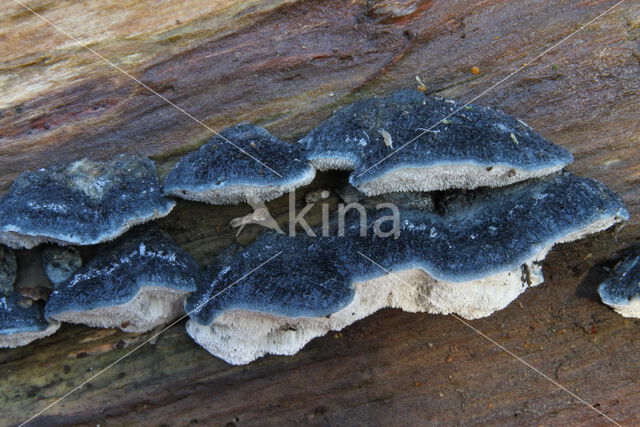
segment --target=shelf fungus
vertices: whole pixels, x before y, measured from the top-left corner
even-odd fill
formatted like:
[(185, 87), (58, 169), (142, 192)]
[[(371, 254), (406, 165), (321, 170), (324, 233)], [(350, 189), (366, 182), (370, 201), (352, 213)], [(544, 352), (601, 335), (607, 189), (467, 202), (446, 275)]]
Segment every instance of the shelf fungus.
[(50, 335), (56, 332), (60, 326), (59, 321), (47, 321), (44, 316), (44, 308), (42, 304), (24, 297), (13, 289), (17, 274), (17, 265), (15, 256), (9, 248), (0, 245), (0, 347), (14, 347), (26, 345), (33, 341)]
[(318, 170), (339, 169), (353, 170), (349, 179), (351, 183), (369, 196), (394, 191), (430, 191), (456, 188), (471, 189), (483, 186), (503, 186), (531, 178), (542, 176), (558, 171), (572, 161), (572, 156), (568, 151), (549, 142), (524, 123), (504, 113), (485, 107), (464, 104), (448, 99), (428, 96), (417, 90), (399, 90), (387, 96), (362, 100), (339, 110), (300, 141), (307, 149), (309, 159)]
[(50, 242), (61, 244), (89, 245), (111, 240), (126, 232), (132, 226), (167, 215), (175, 205), (174, 201), (164, 198), (158, 183), (154, 162), (130, 155), (122, 154), (107, 162), (96, 162), (85, 159), (62, 165), (22, 173), (12, 185), (9, 191), (0, 201), (0, 242), (15, 248), (31, 248), (41, 243)]
[(187, 299), (186, 310), (190, 316), (186, 331), (209, 352), (233, 364), (245, 364), (265, 354), (293, 355), (313, 338), (344, 327), (387, 306), (412, 312), (455, 313), (468, 319), (483, 317), (503, 308), (528, 288), (543, 282), (540, 262), (554, 244), (574, 240), (606, 228), (629, 216), (619, 198), (602, 184), (566, 173), (560, 173), (500, 188), (453, 192), (447, 197), (429, 201), (433, 195), (407, 192), (405, 198), (389, 194), (381, 200), (394, 200), (398, 216), (388, 214), (390, 209), (365, 210), (368, 216), (363, 223), (361, 211), (351, 210), (344, 215), (342, 232), (333, 229), (328, 237), (290, 236), (268, 231), (238, 255), (224, 257), (208, 274), (199, 289)]
[(598, 292), (603, 302), (611, 307), (622, 316), (627, 317), (640, 318), (640, 248), (635, 248), (632, 252), (616, 265), (610, 277), (599, 285)]
[(168, 175), (165, 184), (166, 194), (190, 200), (200, 201), (216, 205), (222, 205), (252, 202), (268, 201), (311, 182), (315, 175), (315, 170), (307, 160), (303, 147), (298, 144), (291, 144), (280, 140), (269, 133), (266, 129), (245, 123), (242, 123), (223, 131), (197, 150), (185, 156)]
[(195, 290), (200, 276), (198, 264), (163, 231), (152, 228), (145, 230), (136, 230), (113, 243), (96, 257), (53, 291), (47, 303), (46, 317), (72, 323), (80, 323), (95, 327), (117, 327), (127, 332), (145, 332), (172, 320), (182, 314), (185, 295)]

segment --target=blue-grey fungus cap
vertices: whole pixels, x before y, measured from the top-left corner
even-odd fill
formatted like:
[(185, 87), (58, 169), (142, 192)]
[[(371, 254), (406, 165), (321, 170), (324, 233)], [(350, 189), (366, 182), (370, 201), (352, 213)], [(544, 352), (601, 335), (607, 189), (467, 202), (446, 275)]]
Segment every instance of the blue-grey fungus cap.
[(16, 347), (25, 345), (37, 339), (45, 337), (52, 334), (58, 330), (60, 326), (60, 322), (53, 320), (50, 321), (44, 318), (44, 309), (42, 304), (23, 297), (15, 291), (8, 295), (0, 295), (0, 347)]
[[(528, 287), (542, 282), (539, 262), (555, 243), (574, 240), (628, 218), (628, 214), (619, 198), (601, 183), (565, 172), (505, 187), (459, 192), (435, 202), (426, 197), (424, 203), (417, 203), (411, 198), (403, 205), (403, 197), (393, 197), (399, 208), (399, 229), (397, 234), (381, 237), (370, 230), (365, 237), (360, 236), (360, 215), (355, 211), (349, 211), (343, 236), (311, 237), (300, 235), (292, 237), (269, 231), (239, 254), (208, 272), (201, 287), (187, 299), (186, 309), (191, 319), (187, 327), (189, 334), (211, 352), (233, 363), (245, 363), (264, 353), (292, 354), (310, 339), (331, 329), (340, 328), (380, 308), (391, 306), (407, 310), (444, 313), (457, 312), (469, 318), (481, 317), (505, 306)], [(422, 295), (407, 289), (389, 273), (410, 274), (404, 280), (422, 288)], [(372, 224), (389, 215), (388, 211), (369, 211), (367, 224)], [(379, 230), (390, 232), (388, 222)], [(278, 252), (277, 257), (256, 268)], [(286, 327), (296, 331), (289, 337)], [(358, 282), (368, 284), (358, 288)], [(233, 333), (252, 335), (241, 337)]]
[(135, 225), (167, 215), (175, 205), (174, 201), (163, 197), (157, 178), (154, 163), (150, 160), (122, 153), (109, 162), (96, 162), (85, 159), (62, 165), (22, 173), (13, 184), (8, 192), (0, 201), (0, 241), (14, 248), (30, 248), (44, 242), (54, 242), (60, 244), (90, 245), (114, 239)]
[(603, 302), (611, 307), (622, 316), (640, 318), (640, 248), (635, 248), (632, 252), (617, 264), (609, 277), (599, 285), (598, 292)]
[(47, 301), (46, 317), (73, 323), (81, 323), (96, 327), (117, 327), (128, 332), (143, 332), (170, 321), (182, 313), (185, 295), (195, 290), (201, 274), (199, 266), (194, 259), (174, 242), (166, 232), (153, 228), (132, 231), (101, 251), (97, 256), (54, 290)]
[(466, 105), (449, 99), (427, 96), (418, 90), (399, 90), (387, 96), (365, 99), (339, 110), (300, 141), (307, 149), (309, 158), (318, 170), (343, 169), (353, 170), (349, 181), (369, 196), (394, 191), (430, 191), (457, 188), (471, 189), (482, 186), (501, 186), (552, 173), (561, 169), (573, 160), (571, 153), (545, 139), (523, 122), (494, 109), (475, 105)]
[[(327, 315), (350, 301), (350, 282), (380, 276), (383, 272), (357, 254), (360, 250), (390, 269), (421, 268), (438, 280), (453, 282), (468, 282), (516, 268), (539, 251), (556, 243), (580, 238), (586, 232), (596, 232), (628, 218), (628, 214), (619, 198), (600, 182), (566, 173), (561, 174), (497, 189), (472, 191), (449, 198), (437, 211), (400, 207), (400, 231), (398, 237), (375, 237), (371, 231), (366, 237), (359, 236), (360, 218), (355, 211), (347, 218), (346, 236), (312, 237), (302, 234), (292, 237), (273, 232), (265, 232), (259, 239), (233, 258), (229, 265), (209, 273), (207, 284), (188, 298), (187, 310), (191, 311), (208, 296), (214, 294), (275, 253), (282, 251), (281, 255), (190, 316), (202, 324), (209, 324), (221, 311), (232, 308), (252, 309), (291, 317)], [(370, 211), (368, 223), (374, 222), (377, 214)]]
[(165, 182), (165, 193), (186, 199), (200, 201), (216, 205), (234, 204), (255, 201), (268, 201), (311, 182), (315, 175), (315, 170), (307, 160), (304, 148), (298, 144), (292, 144), (280, 140), (263, 128), (246, 123), (242, 123), (226, 129), (195, 151), (183, 157), (169, 174)]

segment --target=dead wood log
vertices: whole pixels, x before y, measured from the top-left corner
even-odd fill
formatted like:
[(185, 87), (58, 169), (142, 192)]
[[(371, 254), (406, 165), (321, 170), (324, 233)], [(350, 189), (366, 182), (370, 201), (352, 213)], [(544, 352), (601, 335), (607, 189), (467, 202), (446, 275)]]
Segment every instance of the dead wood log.
[[(128, 2), (81, 2), (43, 0), (24, 3), (78, 40), (72, 40), (17, 3), (8, 2), (0, 13), (0, 189), (5, 190), (20, 172), (82, 157), (104, 160), (124, 151), (153, 157), (164, 172), (178, 156), (207, 140), (212, 132), (179, 110), (176, 105), (216, 131), (244, 119), (263, 126), (285, 140), (295, 140), (328, 116), (332, 110), (362, 97), (415, 85), (415, 75), (425, 82), (429, 93), (468, 101), (524, 64), (528, 66), (477, 100), (521, 118), (551, 140), (570, 149), (577, 159), (569, 170), (603, 181), (623, 197), (633, 217), (626, 227), (555, 249), (545, 264), (546, 283), (493, 317), (472, 322), (476, 327), (622, 424), (640, 422), (637, 400), (640, 374), (639, 323), (623, 319), (597, 302), (593, 288), (604, 272), (600, 266), (638, 238), (640, 135), (640, 4), (629, 0), (539, 58), (535, 58), (615, 3), (611, 1), (499, 2), (362, 0), (338, 1), (257, 0)], [(246, 367), (232, 367), (212, 357), (191, 341), (179, 323), (34, 421), (42, 425), (97, 424), (193, 425), (289, 424), (506, 423), (576, 424), (604, 422), (602, 417), (452, 317), (385, 310), (334, 335), (316, 339), (295, 357), (267, 357)], [(59, 333), (20, 349), (0, 351), (2, 425), (21, 422), (151, 336), (65, 325)], [(227, 221), (248, 212), (248, 207), (213, 208), (186, 202), (160, 224), (201, 261), (236, 239)], [(323, 177), (313, 187), (336, 185), (336, 177)], [(110, 66), (78, 42), (110, 60)]]

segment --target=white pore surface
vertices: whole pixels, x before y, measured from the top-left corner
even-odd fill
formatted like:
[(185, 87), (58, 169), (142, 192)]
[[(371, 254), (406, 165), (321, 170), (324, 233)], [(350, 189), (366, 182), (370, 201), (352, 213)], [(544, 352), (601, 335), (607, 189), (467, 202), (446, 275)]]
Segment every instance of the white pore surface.
[(228, 187), (212, 189), (200, 192), (187, 190), (168, 190), (167, 194), (173, 195), (184, 199), (203, 202), (214, 205), (227, 205), (245, 203), (256, 201), (268, 201), (276, 198), (299, 187), (305, 186), (311, 182), (315, 176), (315, 168), (310, 168), (300, 178), (290, 183), (283, 185), (255, 186), (253, 185), (237, 185)]
[(42, 243), (56, 243), (60, 245), (67, 245), (70, 243), (65, 241), (54, 239), (44, 236), (37, 235), (31, 236), (12, 231), (8, 231), (4, 232), (0, 232), (0, 243), (15, 249), (30, 249)]
[(311, 164), (319, 171), (336, 170), (351, 170), (355, 169), (355, 162), (343, 158), (335, 157), (320, 157), (315, 159), (310, 160)]
[(60, 327), (60, 322), (53, 320), (49, 320), (49, 326), (45, 330), (41, 331), (16, 333), (14, 334), (0, 335), (0, 347), (5, 348), (12, 348), (26, 345), (37, 339), (43, 338), (56, 332)]
[(545, 257), (548, 247), (521, 266), (513, 270), (492, 275), (482, 279), (458, 283), (438, 281), (420, 269), (411, 269), (354, 284), (355, 296), (349, 305), (327, 317), (292, 318), (242, 310), (228, 310), (219, 315), (210, 326), (203, 326), (191, 320), (187, 324), (187, 332), (197, 342), (212, 354), (232, 364), (246, 364), (265, 354), (293, 355), (312, 339), (333, 330), (339, 330), (385, 307), (399, 308), (411, 312), (425, 312), (437, 314), (456, 313), (465, 318), (472, 319), (483, 317), (505, 307), (529, 287), (542, 283), (543, 277), (538, 261)]
[(394, 170), (372, 180), (358, 185), (358, 189), (369, 196), (398, 191), (419, 191), (428, 192), (455, 188), (462, 189), (472, 189), (485, 186), (492, 187), (504, 186), (528, 179), (547, 175), (562, 169), (562, 165), (536, 170), (527, 170), (503, 166), (495, 166), (489, 167), (466, 164), (451, 164), (447, 165), (424, 167), (411, 167)]
[(625, 305), (620, 305), (604, 302), (608, 305), (614, 309), (618, 313), (624, 317), (636, 318), (640, 318), (640, 297), (634, 297), (630, 299), (629, 304)]
[(586, 227), (574, 232), (567, 235), (563, 238), (557, 241), (557, 243), (564, 243), (573, 241), (578, 240), (589, 234), (593, 234), (606, 229), (619, 222), (624, 218), (617, 216), (611, 217), (603, 218), (592, 223)]
[(188, 292), (180, 290), (154, 286), (143, 286), (135, 297), (127, 303), (115, 306), (84, 311), (70, 311), (57, 314), (52, 318), (65, 322), (83, 324), (94, 327), (107, 328), (116, 327), (126, 332), (145, 332), (169, 322), (184, 313), (184, 301)]

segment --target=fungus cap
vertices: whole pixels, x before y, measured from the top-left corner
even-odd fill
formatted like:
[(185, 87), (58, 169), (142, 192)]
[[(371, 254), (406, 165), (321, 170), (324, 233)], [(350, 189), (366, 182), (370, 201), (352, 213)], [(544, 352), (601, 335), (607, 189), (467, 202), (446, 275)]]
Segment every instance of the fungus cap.
[(167, 177), (165, 184), (166, 194), (188, 199), (217, 205), (232, 204), (255, 201), (267, 201), (278, 197), (287, 192), (311, 182), (315, 175), (315, 169), (308, 162), (302, 145), (283, 142), (269, 133), (266, 129), (246, 123), (242, 123), (224, 130), (197, 150), (183, 157)]
[(81, 323), (97, 327), (117, 327), (128, 332), (143, 332), (170, 321), (182, 313), (184, 299), (187, 294), (195, 290), (200, 274), (199, 265), (164, 232), (152, 228), (145, 230), (137, 230), (124, 236), (79, 270), (54, 290), (47, 303), (46, 312), (47, 317), (74, 323)]
[(504, 113), (485, 107), (464, 104), (448, 99), (427, 96), (417, 90), (399, 90), (387, 96), (362, 100), (339, 110), (300, 141), (308, 149), (308, 157), (317, 169), (353, 169), (349, 182), (370, 196), (393, 191), (430, 191), (457, 188), (471, 189), (482, 186), (501, 186), (552, 173), (561, 169), (572, 161), (572, 155), (566, 150), (549, 142), (524, 123)]
[[(268, 231), (245, 250), (211, 271), (201, 287), (187, 299), (186, 309), (191, 319), (187, 325), (187, 332), (210, 352), (232, 363), (246, 363), (266, 353), (293, 354), (314, 337), (343, 327), (384, 307), (395, 307), (410, 311), (425, 311), (433, 313), (455, 313), (470, 319), (486, 316), (506, 306), (528, 287), (543, 282), (539, 262), (555, 243), (573, 240), (605, 228), (629, 217), (620, 199), (602, 184), (566, 173), (496, 189), (485, 189), (453, 194), (431, 210), (432, 204), (408, 197), (407, 206), (399, 206), (399, 234), (383, 238), (370, 233), (360, 237), (360, 217), (354, 213), (346, 218), (345, 235), (324, 237), (288, 236)], [(370, 213), (367, 224), (375, 224), (389, 212)], [(256, 267), (277, 252), (281, 254), (255, 271)], [(415, 284), (419, 291), (408, 289), (405, 283)], [(246, 271), (253, 271), (249, 277), (241, 278)], [(402, 197), (393, 197), (400, 204)]]
[(122, 153), (109, 162), (96, 162), (84, 159), (67, 164), (22, 173), (12, 185), (9, 191), (0, 201), (0, 241), (14, 248), (30, 248), (44, 242), (54, 242), (60, 244), (90, 245), (114, 239), (134, 225), (167, 215), (175, 205), (173, 201), (163, 197), (157, 179), (154, 163), (150, 160)]
[(640, 248), (635, 248), (632, 252), (617, 264), (609, 277), (599, 285), (598, 292), (603, 302), (611, 307), (617, 312), (625, 317), (629, 317), (640, 318)]
[(43, 306), (36, 302), (26, 299), (17, 293), (14, 292), (8, 295), (0, 295), (0, 347), (16, 347), (26, 345), (35, 340), (41, 338), (48, 336), (54, 333), (59, 329), (60, 325), (58, 321), (45, 319)]

